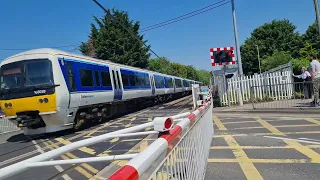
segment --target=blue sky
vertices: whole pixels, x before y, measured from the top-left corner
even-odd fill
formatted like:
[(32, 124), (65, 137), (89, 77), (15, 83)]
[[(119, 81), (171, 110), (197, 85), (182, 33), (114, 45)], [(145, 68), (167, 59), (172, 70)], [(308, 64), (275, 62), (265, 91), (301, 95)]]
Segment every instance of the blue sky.
[[(102, 10), (91, 0), (31, 0), (27, 1), (15, 0), (1, 2), (0, 11), (0, 20), (1, 24), (0, 39), (0, 49), (17, 48), (28, 49), (48, 47), (53, 47), (78, 44), (83, 41), (87, 41), (87, 37), (90, 31), (90, 24), (93, 20), (92, 15), (101, 17), (103, 14)], [(192, 65), (197, 68), (209, 70), (212, 69), (210, 62), (209, 49), (213, 47), (235, 46), (233, 32), (231, 8), (231, 3), (204, 13), (170, 25), (146, 32), (145, 36), (154, 51), (161, 56), (165, 56), (172, 61), (188, 65)], [(249, 37), (252, 30), (261, 25), (274, 19), (288, 19), (296, 25), (299, 32), (304, 33), (308, 26), (314, 22), (315, 18), (315, 14), (312, 0), (235, 0), (239, 40), (241, 45), (247, 37)], [(131, 19), (140, 21), (142, 28), (148, 26), (170, 19), (214, 3), (220, 0), (173, 0), (152, 1), (148, 0), (131, 1), (127, 0), (99, 0), (100, 3), (107, 8), (114, 7), (123, 10), (128, 11)], [(0, 50), (0, 58), (1, 60), (8, 56), (21, 52), (21, 50), (11, 51)], [(60, 48), (68, 51), (73, 49), (72, 47)]]

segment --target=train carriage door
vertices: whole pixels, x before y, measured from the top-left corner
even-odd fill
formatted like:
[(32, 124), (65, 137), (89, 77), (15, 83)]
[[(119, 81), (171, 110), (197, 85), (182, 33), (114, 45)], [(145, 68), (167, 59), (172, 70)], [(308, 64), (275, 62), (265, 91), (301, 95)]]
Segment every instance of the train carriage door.
[(122, 98), (122, 91), (119, 79), (118, 70), (117, 72), (116, 68), (113, 68), (112, 71), (111, 71), (114, 84), (114, 100), (121, 100)]
[(152, 91), (152, 95), (155, 95), (155, 88), (154, 75), (150, 76), (151, 83)]
[(176, 92), (176, 84), (174, 79), (172, 78), (171, 77), (172, 84), (173, 82), (174, 92)]
[(116, 72), (116, 76), (118, 84), (118, 100), (122, 100), (123, 91), (121, 90), (123, 90), (122, 85), (121, 79), (120, 78), (121, 74), (119, 69), (115, 69), (117, 70), (114, 72)]

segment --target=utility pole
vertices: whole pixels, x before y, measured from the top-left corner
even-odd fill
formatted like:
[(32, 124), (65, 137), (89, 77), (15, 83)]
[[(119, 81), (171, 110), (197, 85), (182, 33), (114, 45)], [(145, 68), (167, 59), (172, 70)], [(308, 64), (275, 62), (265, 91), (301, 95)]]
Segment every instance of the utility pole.
[(232, 6), (233, 22), (234, 32), (235, 40), (235, 44), (237, 56), (238, 64), (238, 71), (240, 76), (244, 75), (243, 74), (242, 64), (240, 50), (238, 39), (238, 35), (236, 21), (235, 9), (234, 0), (231, 0)]
[(318, 26), (318, 31), (320, 35), (320, 16), (319, 9), (318, 0), (313, 0), (314, 2), (315, 10), (316, 14), (316, 18)]
[[(240, 79), (243, 75), (242, 62), (241, 57), (239, 44), (238, 39), (238, 35), (236, 21), (235, 9), (234, 0), (231, 0), (232, 6), (233, 23), (234, 30), (235, 42), (236, 51), (237, 55), (238, 65), (238, 71)], [(240, 106), (243, 106), (242, 95), (242, 84), (240, 81), (239, 86), (239, 95), (241, 98), (239, 100)]]
[(261, 66), (259, 52), (259, 46), (257, 45), (255, 45), (257, 48), (258, 59), (259, 65), (259, 69), (261, 75)]

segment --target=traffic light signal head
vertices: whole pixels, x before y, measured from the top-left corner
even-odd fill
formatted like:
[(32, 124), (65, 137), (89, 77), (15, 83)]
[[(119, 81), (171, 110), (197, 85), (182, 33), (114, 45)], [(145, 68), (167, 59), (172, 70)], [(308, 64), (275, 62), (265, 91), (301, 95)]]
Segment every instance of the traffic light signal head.
[(214, 59), (214, 63), (224, 63), (228, 62), (228, 63), (232, 62), (232, 58), (233, 52), (232, 50), (223, 50), (219, 51), (213, 52)]
[(232, 47), (222, 47), (220, 48), (210, 48), (210, 57), (212, 66), (219, 66), (231, 64), (236, 64), (235, 58), (234, 55), (234, 48)]

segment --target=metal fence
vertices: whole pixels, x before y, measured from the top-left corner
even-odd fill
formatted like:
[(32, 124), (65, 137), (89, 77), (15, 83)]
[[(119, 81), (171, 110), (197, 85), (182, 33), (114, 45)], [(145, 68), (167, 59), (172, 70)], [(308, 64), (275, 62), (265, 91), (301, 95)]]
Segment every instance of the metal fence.
[[(256, 98), (258, 97), (262, 98), (263, 90), (261, 87), (266, 86), (276, 86), (279, 84), (286, 84), (288, 85), (287, 89), (290, 91), (294, 87), (289, 87), (290, 83), (293, 83), (292, 70), (292, 64), (288, 63), (267, 71), (260, 74), (256, 74), (249, 76), (234, 77), (229, 79), (225, 79), (223, 75), (219, 74), (214, 74), (214, 84), (218, 86), (218, 90), (220, 101), (221, 106), (231, 105), (235, 105), (239, 104), (240, 100), (240, 92), (241, 92), (243, 103), (249, 103), (252, 97)], [(255, 87), (253, 93), (251, 91), (251, 87)]]
[[(251, 101), (254, 109), (271, 109), (296, 108), (301, 109), (310, 108), (314, 107), (313, 100), (313, 86), (312, 82), (293, 82), (295, 83), (275, 84), (272, 85), (254, 86), (251, 87)], [(260, 96), (256, 96), (252, 95), (258, 90), (261, 92)]]
[(16, 126), (16, 125), (4, 118), (0, 118), (0, 134), (2, 134), (15, 131), (19, 131), (21, 129)]

